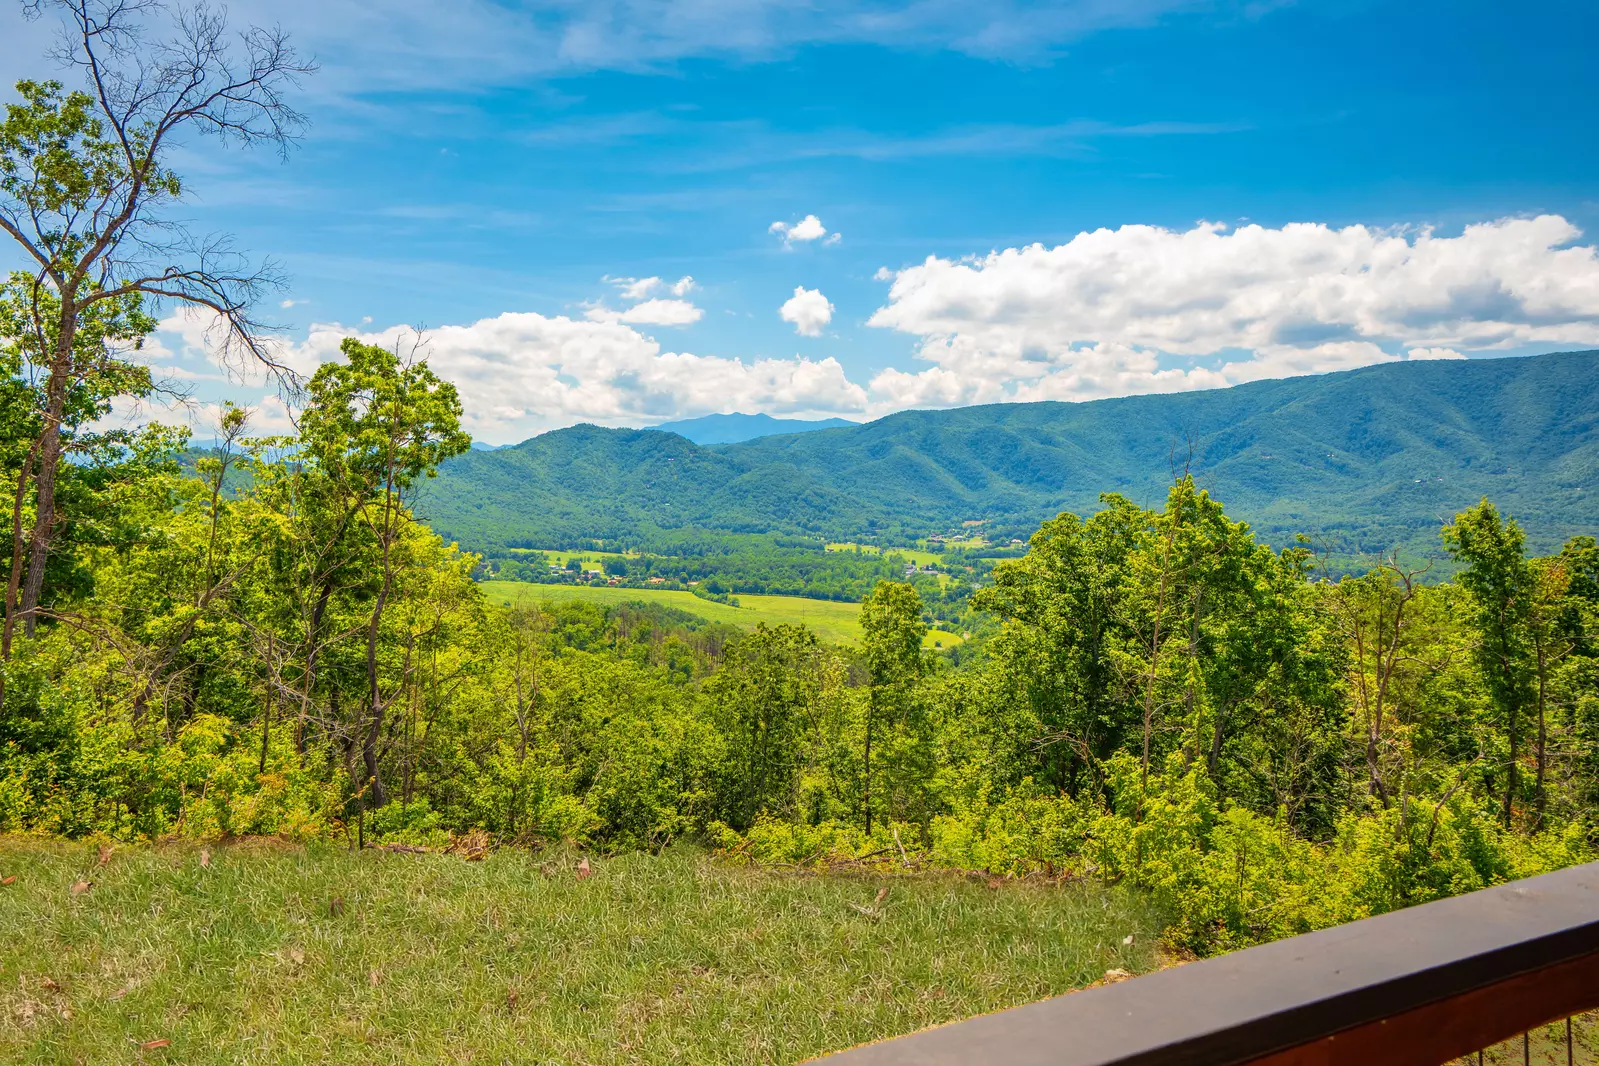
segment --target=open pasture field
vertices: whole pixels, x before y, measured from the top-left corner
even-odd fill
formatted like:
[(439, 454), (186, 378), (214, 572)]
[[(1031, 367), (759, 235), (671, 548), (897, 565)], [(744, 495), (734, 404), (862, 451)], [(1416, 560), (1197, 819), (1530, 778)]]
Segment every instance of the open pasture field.
[(537, 549), (524, 549), (515, 548), (507, 550), (511, 556), (528, 556), (542, 554), (550, 564), (564, 567), (569, 561), (575, 558), (586, 567), (598, 569), (606, 559), (616, 559), (623, 560), (640, 557), (636, 554), (591, 550)]
[(908, 562), (913, 562), (919, 566), (942, 563), (942, 557), (940, 553), (923, 548), (893, 547), (883, 548), (872, 545), (858, 545), (853, 542), (836, 542), (825, 545), (826, 551), (852, 553), (858, 549), (864, 555), (898, 555)]
[(867, 544), (863, 545), (852, 542), (829, 542), (824, 545), (826, 552), (848, 552), (852, 553), (858, 551), (862, 554), (871, 555), (877, 555), (883, 553), (880, 546)]
[[(833, 643), (852, 644), (860, 641), (859, 604), (791, 596), (736, 595), (741, 605), (737, 608), (700, 598), (687, 591), (574, 585), (550, 585), (489, 580), (481, 584), (490, 603), (520, 605), (575, 599), (609, 605), (630, 602), (660, 603), (711, 621), (749, 628), (762, 621), (770, 625), (804, 623), (822, 639)], [(927, 648), (950, 648), (963, 642), (958, 634), (933, 631), (923, 641)]]
[(0, 1062), (35, 1064), (284, 1064), (589, 1063), (791, 1063), (834, 1049), (1060, 993), (1099, 979), (1111, 967), (1136, 972), (1154, 967), (1155, 916), (1128, 892), (1089, 885), (987, 884), (950, 875), (802, 874), (729, 867), (690, 849), (591, 860), (592, 875), (580, 879), (574, 852), (498, 851), (479, 863), (444, 855), (292, 847), (271, 841), (221, 846), (118, 847), (101, 866), (94, 844), (0, 839), (0, 897)]

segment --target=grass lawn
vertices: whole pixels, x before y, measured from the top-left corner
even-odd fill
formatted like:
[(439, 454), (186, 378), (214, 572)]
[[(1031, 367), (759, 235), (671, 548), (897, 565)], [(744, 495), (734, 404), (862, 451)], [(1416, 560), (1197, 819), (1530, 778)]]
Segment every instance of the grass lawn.
[[(760, 621), (770, 624), (803, 623), (825, 641), (849, 644), (860, 640), (859, 604), (791, 596), (735, 595), (742, 606), (736, 608), (697, 597), (686, 591), (569, 585), (546, 585), (520, 582), (488, 581), (481, 584), (490, 603), (519, 605), (573, 599), (608, 604), (631, 602), (661, 603), (705, 619), (750, 628)], [(923, 646), (949, 648), (962, 643), (960, 635), (934, 631), (926, 636)]]
[(15, 1063), (351, 1064), (526, 1063), (781, 1063), (1070, 990), (1117, 968), (1140, 973), (1155, 966), (1156, 919), (1134, 894), (1102, 886), (1000, 883), (995, 887), (949, 875), (802, 874), (730, 868), (691, 850), (593, 860), (593, 876), (578, 880), (575, 853), (502, 851), (477, 864), (446, 856), (299, 848), (265, 842), (218, 846), (119, 847), (101, 867), (90, 844), (0, 838), (0, 912), (0, 1061)]

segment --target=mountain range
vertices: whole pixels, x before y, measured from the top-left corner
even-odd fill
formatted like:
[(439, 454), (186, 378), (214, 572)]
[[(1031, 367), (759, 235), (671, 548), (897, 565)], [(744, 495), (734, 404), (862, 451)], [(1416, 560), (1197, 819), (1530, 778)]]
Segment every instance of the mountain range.
[(729, 413), (708, 415), (696, 418), (659, 424), (649, 428), (659, 431), (675, 433), (699, 445), (738, 443), (771, 435), (809, 432), (820, 429), (853, 427), (860, 424), (839, 418), (831, 418), (818, 420), (780, 419), (764, 414)]
[(574, 426), (491, 452), (472, 452), (446, 463), (418, 506), (438, 531), (470, 548), (545, 547), (595, 539), (646, 546), (653, 536), (694, 529), (899, 541), (980, 521), (993, 536), (1024, 536), (1058, 511), (1092, 512), (1102, 491), (1119, 492), (1144, 505), (1158, 505), (1175, 472), (1185, 469), (1272, 543), (1288, 543), (1300, 532), (1341, 551), (1372, 552), (1399, 546), (1437, 554), (1437, 525), (1485, 495), (1519, 519), (1537, 550), (1551, 550), (1570, 534), (1599, 532), (1599, 350), (1520, 358), (1395, 362), (1345, 372), (1255, 382), (1216, 390), (1075, 402), (1039, 402), (902, 412), (862, 425), (766, 436), (740, 443), (701, 445), (672, 432)]

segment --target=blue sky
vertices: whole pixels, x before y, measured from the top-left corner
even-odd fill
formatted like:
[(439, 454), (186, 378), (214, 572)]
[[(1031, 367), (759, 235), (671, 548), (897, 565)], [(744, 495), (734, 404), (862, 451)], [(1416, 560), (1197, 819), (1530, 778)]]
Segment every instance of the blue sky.
[[(187, 161), (190, 218), (284, 264), (293, 285), (270, 310), (300, 360), (326, 358), (344, 331), (392, 339), (403, 326), (428, 328), (435, 366), (462, 386), (478, 435), (499, 443), (579, 420), (629, 426), (729, 409), (866, 418), (904, 407), (1194, 388), (1399, 358), (1509, 354), (1598, 346), (1599, 72), (1589, 53), (1599, 34), (1599, 6), (1591, 3), (1186, 3), (1140, 0), (1057, 3), (560, 3), (286, 0), (230, 5), (234, 21), (279, 20), (324, 67), (302, 96), (314, 124), (289, 162), (196, 146)], [(197, 329), (173, 326), (157, 354), (204, 399), (260, 393), (211, 373)], [(7, 79), (39, 72), (39, 33), (13, 10), (0, 20)]]

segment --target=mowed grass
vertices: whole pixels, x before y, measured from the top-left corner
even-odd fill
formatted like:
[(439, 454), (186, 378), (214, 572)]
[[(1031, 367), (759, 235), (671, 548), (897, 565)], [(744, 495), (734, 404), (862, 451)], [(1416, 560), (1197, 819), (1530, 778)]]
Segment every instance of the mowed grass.
[[(592, 860), (592, 876), (579, 880), (576, 854), (502, 850), (475, 864), (450, 856), (298, 848), (267, 842), (211, 847), (118, 848), (103, 867), (90, 844), (0, 839), (0, 875), (17, 879), (0, 890), (0, 1060), (9, 1063), (357, 1064), (512, 1063), (782, 1063), (1071, 990), (1116, 968), (1140, 973), (1155, 966), (1156, 917), (1127, 891), (1090, 885), (987, 884), (950, 875), (814, 875), (733, 868), (690, 849)], [(94, 886), (75, 895), (79, 878)]]
[[(741, 606), (736, 608), (697, 597), (687, 591), (495, 581), (482, 582), (483, 591), (491, 603), (529, 606), (548, 601), (579, 600), (609, 605), (631, 602), (660, 603), (709, 620), (749, 628), (762, 621), (769, 625), (802, 623), (827, 642), (849, 644), (860, 641), (859, 604), (798, 597), (736, 594)], [(951, 648), (963, 642), (960, 635), (931, 630), (923, 641), (927, 648)]]

